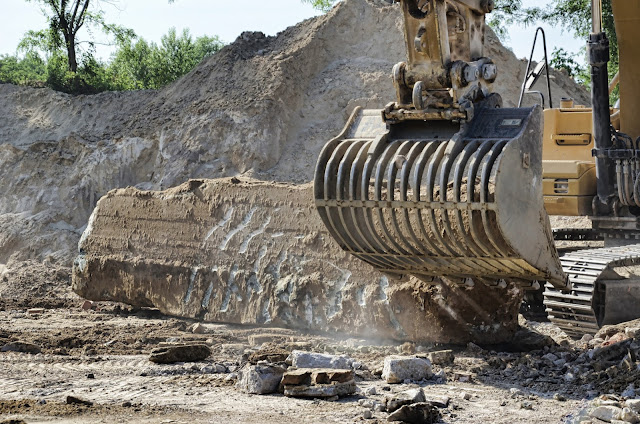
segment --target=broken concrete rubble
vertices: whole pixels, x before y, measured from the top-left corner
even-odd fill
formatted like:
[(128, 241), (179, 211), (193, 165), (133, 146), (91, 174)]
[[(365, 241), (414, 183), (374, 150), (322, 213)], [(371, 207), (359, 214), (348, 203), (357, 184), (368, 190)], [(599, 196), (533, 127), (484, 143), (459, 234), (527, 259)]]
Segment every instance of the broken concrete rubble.
[(283, 374), (281, 383), (284, 388), (284, 392), (285, 396), (297, 397), (330, 398), (336, 396), (346, 396), (355, 393), (356, 385), (354, 378), (353, 370), (339, 369), (307, 368), (301, 368), (293, 370), (288, 370)]

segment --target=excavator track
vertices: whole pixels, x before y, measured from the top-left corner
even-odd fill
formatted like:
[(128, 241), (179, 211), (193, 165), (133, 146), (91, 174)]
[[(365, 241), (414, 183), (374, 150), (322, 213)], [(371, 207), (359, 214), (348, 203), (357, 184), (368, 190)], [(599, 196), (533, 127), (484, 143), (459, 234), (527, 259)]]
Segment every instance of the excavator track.
[(640, 244), (624, 246), (582, 250), (568, 253), (560, 258), (563, 270), (568, 277), (572, 288), (569, 293), (557, 290), (550, 283), (545, 284), (544, 303), (550, 321), (559, 327), (572, 337), (580, 337), (586, 334), (595, 334), (601, 326), (601, 320), (604, 313), (604, 304), (597, 304), (598, 280), (607, 269), (617, 266), (630, 266), (640, 264)]

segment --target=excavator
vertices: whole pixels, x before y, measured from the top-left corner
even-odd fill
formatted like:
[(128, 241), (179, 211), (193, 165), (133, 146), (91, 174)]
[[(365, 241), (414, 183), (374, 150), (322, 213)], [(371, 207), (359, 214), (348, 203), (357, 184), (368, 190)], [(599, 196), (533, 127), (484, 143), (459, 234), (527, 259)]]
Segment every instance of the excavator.
[[(609, 42), (603, 30), (601, 0), (591, 1), (592, 30), (586, 43), (591, 74), (591, 107), (581, 107), (564, 98), (559, 108), (542, 110), (541, 106), (502, 108), (497, 65), (483, 54), (485, 15), (494, 9), (493, 0), (398, 0), (403, 11), (407, 61), (396, 64), (391, 72), (397, 98), (382, 110), (355, 110), (340, 134), (325, 145), (318, 158), (314, 181), (315, 204), (323, 222), (340, 247), (390, 277), (401, 279), (412, 275), (431, 285), (440, 282), (469, 286), (477, 283), (502, 287), (513, 282), (527, 291), (544, 287), (544, 304), (550, 321), (575, 338), (594, 333), (604, 325), (640, 317), (640, 278), (634, 278), (634, 266), (640, 265), (640, 123), (640, 77), (634, 62), (640, 55), (640, 45), (635, 40), (640, 21), (640, 0), (612, 0), (620, 58), (619, 72), (612, 85), (619, 84), (619, 106), (609, 107)], [(549, 215), (589, 216), (592, 229), (551, 229)], [(602, 239), (604, 247), (580, 247), (559, 251), (556, 242)]]

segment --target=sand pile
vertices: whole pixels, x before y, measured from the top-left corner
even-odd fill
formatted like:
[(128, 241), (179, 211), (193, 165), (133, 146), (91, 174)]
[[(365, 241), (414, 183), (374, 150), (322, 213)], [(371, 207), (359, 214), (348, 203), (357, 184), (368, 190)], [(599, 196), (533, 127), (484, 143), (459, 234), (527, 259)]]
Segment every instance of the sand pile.
[[(246, 33), (175, 83), (159, 91), (142, 91), (73, 97), (48, 90), (0, 85), (0, 184), (0, 264), (14, 260), (37, 259), (69, 265), (75, 255), (77, 243), (97, 200), (113, 188), (134, 186), (145, 189), (164, 189), (194, 178), (215, 178), (242, 174), (256, 178), (297, 183), (311, 180), (319, 148), (339, 131), (355, 106), (380, 107), (395, 98), (390, 75), (391, 67), (405, 56), (399, 8), (377, 0), (344, 0), (328, 14), (302, 22), (271, 38), (259, 33)], [(495, 58), (500, 73), (497, 91), (502, 92), (507, 107), (516, 103), (525, 66), (491, 34), (487, 34), (487, 55)], [(579, 103), (587, 103), (588, 94), (562, 73), (554, 73), (554, 97), (571, 96)]]

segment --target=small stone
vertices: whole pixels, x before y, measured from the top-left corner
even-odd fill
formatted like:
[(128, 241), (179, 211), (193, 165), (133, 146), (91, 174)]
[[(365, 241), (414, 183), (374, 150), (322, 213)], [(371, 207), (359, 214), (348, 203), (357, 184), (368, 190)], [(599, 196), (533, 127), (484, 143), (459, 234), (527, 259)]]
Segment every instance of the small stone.
[(500, 403), (500, 406), (506, 406), (507, 402), (506, 400), (502, 400)]
[(203, 334), (206, 332), (206, 328), (203, 324), (199, 323), (196, 323), (192, 325), (190, 329), (192, 333), (197, 334)]
[(587, 343), (594, 339), (593, 335), (589, 334), (584, 334), (580, 340), (580, 342), (585, 343)]
[(559, 359), (555, 354), (551, 353), (548, 353), (541, 357), (542, 358), (551, 362), (554, 362)]
[(385, 400), (386, 408), (388, 412), (392, 412), (400, 408), (401, 406), (420, 402), (425, 402), (425, 396), (423, 391), (420, 387), (415, 389), (410, 389), (391, 396), (387, 396)]
[(360, 399), (358, 402), (359, 405), (365, 408), (373, 409), (374, 405), (374, 403), (372, 400), (368, 399)]
[(430, 403), (439, 408), (447, 408), (450, 402), (450, 398), (447, 396), (429, 395), (428, 397), (425, 393), (425, 401)]
[(352, 369), (353, 359), (343, 355), (331, 355), (295, 350), (294, 349), (286, 360), (287, 363), (299, 368), (323, 368), (346, 369)]
[(625, 335), (628, 337), (633, 338), (639, 335), (640, 335), (640, 327), (626, 327), (625, 330)]
[(464, 382), (469, 382), (473, 381), (472, 374), (464, 372), (455, 372), (453, 376), (453, 379), (457, 381)]
[(152, 351), (149, 360), (155, 363), (159, 363), (192, 362), (200, 361), (206, 359), (211, 354), (211, 350), (207, 345), (201, 344), (183, 344), (185, 345), (180, 345), (157, 348)]
[(514, 387), (515, 388), (510, 388), (509, 390), (512, 398), (514, 398), (518, 396), (524, 396), (524, 394), (522, 390)]
[(28, 342), (22, 341), (13, 341), (15, 342), (10, 342), (6, 344), (0, 348), (0, 352), (10, 352), (8, 351), (16, 352), (33, 354), (37, 354), (41, 352), (41, 348), (37, 345)]
[(436, 407), (427, 402), (422, 402), (403, 406), (388, 416), (388, 421), (399, 421), (412, 424), (430, 424), (438, 422), (440, 418), (440, 413)]
[(621, 394), (622, 397), (629, 398), (635, 397), (635, 385), (632, 383), (630, 383)]
[(368, 409), (364, 411), (363, 412), (363, 418), (366, 419), (371, 419), (373, 416), (372, 411)]
[(590, 412), (590, 416), (610, 423), (612, 419), (617, 419), (620, 415), (623, 409), (613, 406), (606, 405), (602, 405), (595, 408)]
[(447, 377), (445, 371), (442, 369), (441, 369), (433, 375), (433, 379), (434, 378), (441, 381), (446, 381)]
[(26, 311), (26, 313), (29, 315), (40, 315), (44, 313), (45, 309), (43, 308), (31, 308)]
[(407, 355), (411, 355), (415, 353), (416, 352), (416, 348), (415, 343), (410, 342), (406, 342), (400, 346), (399, 347), (398, 351), (403, 354)]
[(636, 413), (640, 413), (640, 399), (630, 399), (625, 401), (625, 406), (629, 408), (632, 411)]
[(277, 392), (283, 375), (286, 370), (284, 367), (272, 364), (263, 364), (257, 365), (247, 364), (240, 372), (240, 377), (236, 385), (242, 390), (248, 393), (255, 394), (267, 394)]
[(126, 401), (122, 403), (122, 407), (131, 407), (132, 405), (133, 404), (129, 401)]
[(617, 418), (628, 423), (635, 424), (637, 424), (640, 420), (637, 414), (633, 412), (630, 408), (623, 408), (621, 412)]
[(467, 345), (467, 349), (471, 352), (477, 353), (481, 353), (484, 349), (476, 344), (472, 342), (469, 342)]
[(370, 387), (365, 390), (365, 395), (370, 396), (376, 395), (377, 393), (376, 387), (374, 386)]
[(87, 406), (92, 406), (93, 402), (86, 400), (70, 395), (69, 394), (66, 398), (66, 403), (69, 404), (79, 404)]
[(530, 401), (526, 400), (521, 402), (520, 407), (522, 409), (529, 410), (533, 410), (533, 403)]
[(389, 356), (384, 359), (384, 363), (382, 377), (388, 383), (400, 383), (407, 379), (415, 381), (431, 378), (433, 374), (431, 368), (431, 364), (428, 359), (415, 357), (393, 356)]
[(453, 363), (455, 358), (454, 354), (452, 350), (443, 350), (439, 351), (429, 352), (427, 356), (431, 363), (437, 365), (448, 365)]
[(95, 379), (95, 375), (92, 373), (90, 373), (86, 375), (86, 378), (89, 379)]
[(89, 300), (85, 300), (81, 306), (81, 309), (85, 311), (93, 309), (95, 303)]
[(561, 401), (561, 402), (566, 401), (566, 397), (563, 395), (559, 393), (554, 393), (553, 398), (554, 400)]
[(566, 360), (561, 358), (553, 362), (555, 366), (560, 368), (564, 366), (566, 364)]
[(466, 392), (461, 392), (460, 397), (465, 400), (470, 400), (472, 396), (470, 393)]

